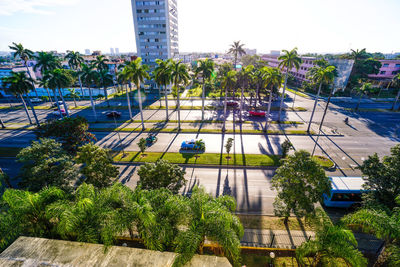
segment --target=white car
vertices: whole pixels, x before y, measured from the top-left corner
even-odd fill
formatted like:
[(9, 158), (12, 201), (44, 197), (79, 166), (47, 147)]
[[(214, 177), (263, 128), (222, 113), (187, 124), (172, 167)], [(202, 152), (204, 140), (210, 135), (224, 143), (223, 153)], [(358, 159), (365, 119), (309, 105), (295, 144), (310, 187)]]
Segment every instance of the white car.
[(29, 100), (32, 102), (30, 103), (39, 103), (43, 101), (39, 98), (33, 98)]

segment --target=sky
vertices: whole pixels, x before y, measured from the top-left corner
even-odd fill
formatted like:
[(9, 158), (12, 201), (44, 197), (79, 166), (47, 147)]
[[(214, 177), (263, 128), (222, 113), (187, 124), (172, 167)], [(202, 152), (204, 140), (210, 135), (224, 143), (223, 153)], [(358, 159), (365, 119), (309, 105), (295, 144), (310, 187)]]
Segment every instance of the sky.
[[(178, 0), (179, 48), (181, 52), (226, 52), (232, 42), (240, 40), (246, 48), (255, 49), (260, 53), (267, 53), (271, 50), (291, 49), (297, 46), (300, 53), (338, 53), (356, 49), (366, 48), (370, 52), (400, 52), (400, 0), (234, 0)], [(67, 50), (76, 50), (83, 53), (85, 49), (100, 50), (104, 53), (110, 53), (110, 47), (118, 47), (121, 52), (136, 52), (131, 4), (131, 0), (0, 0), (0, 51), (9, 51), (8, 46), (13, 42), (22, 43), (25, 47), (35, 51), (42, 51), (56, 50), (60, 52)]]

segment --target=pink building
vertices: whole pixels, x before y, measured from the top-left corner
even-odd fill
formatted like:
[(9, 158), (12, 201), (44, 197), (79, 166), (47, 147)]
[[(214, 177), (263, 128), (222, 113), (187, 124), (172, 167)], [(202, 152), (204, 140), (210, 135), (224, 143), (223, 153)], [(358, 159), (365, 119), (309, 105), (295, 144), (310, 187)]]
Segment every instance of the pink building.
[[(306, 80), (306, 75), (309, 69), (315, 65), (314, 62), (317, 59), (313, 57), (301, 57), (302, 61), (302, 63), (299, 69), (293, 68), (288, 72), (293, 75), (297, 80), (300, 83), (305, 80)], [(279, 55), (263, 55), (261, 59), (267, 61), (269, 66), (272, 67), (278, 67), (280, 60), (278, 60)], [(286, 69), (284, 69), (283, 72), (286, 72)]]
[(377, 75), (369, 75), (369, 77), (374, 79), (381, 80), (391, 80), (396, 74), (400, 72), (400, 60), (379, 60), (382, 64), (382, 65)]

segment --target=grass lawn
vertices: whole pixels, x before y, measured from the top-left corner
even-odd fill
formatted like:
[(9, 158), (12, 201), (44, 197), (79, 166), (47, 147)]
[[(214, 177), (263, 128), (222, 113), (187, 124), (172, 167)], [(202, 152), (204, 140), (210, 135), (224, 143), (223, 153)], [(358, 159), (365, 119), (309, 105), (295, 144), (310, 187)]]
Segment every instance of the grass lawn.
[(287, 90), (297, 95), (302, 97), (306, 97), (307, 99), (308, 95), (305, 94), (293, 89), (287, 88)]
[[(282, 230), (286, 229), (284, 223), (284, 218), (277, 217), (273, 216), (253, 215), (242, 215), (237, 215), (245, 228), (252, 229), (265, 229), (278, 230)], [(295, 217), (290, 217), (288, 222), (288, 226), (290, 230), (302, 230), (303, 228), (307, 231), (311, 231), (314, 229), (310, 225), (306, 224), (304, 218), (299, 219), (299, 220)]]
[(195, 164), (218, 165), (252, 166), (278, 166), (279, 162), (280, 156), (276, 155), (244, 154), (231, 155), (229, 162), (226, 158), (227, 154), (222, 155), (218, 153), (181, 153), (169, 152), (165, 153), (161, 152), (145, 152), (142, 154), (139, 152), (134, 152), (130, 151), (125, 153), (125, 158), (122, 152), (114, 152), (113, 159), (118, 162), (154, 162), (160, 159), (164, 159), (176, 164)]
[(329, 159), (323, 156), (313, 156), (313, 159), (319, 163), (323, 168), (328, 169), (333, 167), (334, 165), (334, 163)]
[(200, 97), (202, 94), (202, 86), (200, 85), (196, 87), (188, 90), (188, 94), (187, 92), (186, 97)]

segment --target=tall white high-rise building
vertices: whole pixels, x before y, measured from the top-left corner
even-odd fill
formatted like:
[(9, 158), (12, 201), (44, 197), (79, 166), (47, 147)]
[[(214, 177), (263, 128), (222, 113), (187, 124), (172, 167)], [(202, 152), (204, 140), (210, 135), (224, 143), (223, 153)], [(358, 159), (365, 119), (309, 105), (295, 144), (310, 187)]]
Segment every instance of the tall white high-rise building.
[(114, 48), (110, 48), (110, 54), (113, 55), (114, 55)]
[(143, 59), (143, 63), (155, 66), (155, 59), (163, 59), (174, 58), (178, 56), (178, 21), (177, 0), (162, 0), (158, 1), (148, 0), (131, 0), (132, 4), (133, 18), (136, 37), (137, 55)]
[(85, 49), (85, 55), (90, 55), (91, 53), (90, 54), (90, 49)]
[(119, 55), (119, 48), (115, 48), (115, 54), (118, 55)]

